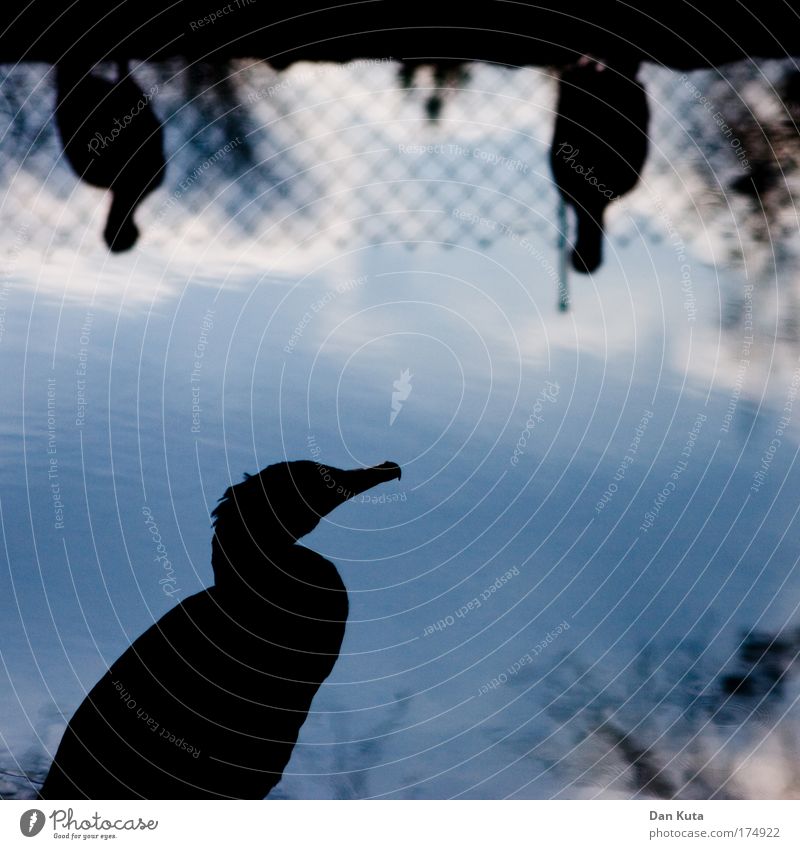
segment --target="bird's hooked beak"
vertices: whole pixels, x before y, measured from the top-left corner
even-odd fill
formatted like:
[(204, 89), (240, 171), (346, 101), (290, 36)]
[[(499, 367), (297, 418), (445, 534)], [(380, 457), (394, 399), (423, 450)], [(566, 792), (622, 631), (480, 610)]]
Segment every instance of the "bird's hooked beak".
[(401, 467), (396, 463), (388, 461), (381, 464), (367, 468), (346, 471), (330, 469), (328, 474), (324, 475), (328, 487), (335, 488), (336, 493), (340, 498), (342, 503), (380, 484), (396, 479), (401, 479)]

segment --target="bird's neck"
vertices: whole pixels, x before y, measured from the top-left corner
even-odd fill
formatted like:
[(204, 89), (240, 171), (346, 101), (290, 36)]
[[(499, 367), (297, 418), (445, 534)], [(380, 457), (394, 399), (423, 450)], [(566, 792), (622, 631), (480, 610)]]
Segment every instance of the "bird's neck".
[(265, 590), (274, 589), (286, 581), (299, 566), (297, 555), (301, 548), (286, 541), (282, 541), (265, 551), (250, 539), (223, 542), (216, 535), (212, 542), (212, 562), (216, 587), (220, 589), (234, 589), (239, 592), (248, 587), (255, 593)]
[(334, 564), (315, 552), (297, 544), (278, 547), (268, 553), (248, 551), (245, 558), (243, 551), (224, 551), (215, 539), (213, 562), (216, 583), (211, 591), (218, 601), (237, 621), (248, 623), (256, 631), (268, 623), (283, 622), (287, 628), (296, 627), (299, 622), (335, 622), (338, 629), (346, 619), (348, 606), (346, 588)]

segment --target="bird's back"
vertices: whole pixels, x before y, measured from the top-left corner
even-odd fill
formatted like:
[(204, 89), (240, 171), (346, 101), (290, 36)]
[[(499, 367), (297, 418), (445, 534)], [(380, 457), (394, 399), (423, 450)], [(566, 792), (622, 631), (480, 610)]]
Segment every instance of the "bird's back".
[(590, 67), (579, 67), (564, 72), (561, 79), (551, 155), (551, 166), (558, 185), (569, 201), (574, 198), (590, 207), (607, 205), (611, 198), (627, 193), (636, 185), (647, 156), (649, 111), (646, 93), (633, 74), (627, 75), (611, 68), (600, 71)]
[(69, 724), (42, 792), (43, 798), (263, 798), (280, 778), (315, 695), (337, 660), (347, 616), (347, 595), (333, 564), (296, 545), (290, 570), (280, 570), (260, 587), (215, 587), (195, 595), (174, 608), (133, 643), (92, 690)]
[(131, 192), (142, 197), (162, 183), (164, 169), (163, 130), (150, 105), (149, 98), (129, 76), (115, 83), (89, 73), (59, 68), (57, 78), (56, 121), (66, 157), (76, 174), (83, 180), (94, 186)]

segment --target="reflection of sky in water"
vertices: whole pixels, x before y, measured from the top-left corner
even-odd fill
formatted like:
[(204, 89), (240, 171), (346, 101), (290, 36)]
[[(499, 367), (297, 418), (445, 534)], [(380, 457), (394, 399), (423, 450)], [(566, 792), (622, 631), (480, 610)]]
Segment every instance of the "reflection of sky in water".
[[(57, 247), (44, 264), (25, 252), (11, 262), (2, 349), (6, 376), (0, 489), (4, 538), (2, 731), (8, 769), (28, 768), (58, 740), (63, 719), (127, 643), (171, 606), (165, 585), (180, 599), (210, 582), (210, 511), (227, 484), (281, 457), (307, 457), (344, 467), (392, 459), (403, 465), (403, 479), (339, 509), (306, 542), (338, 565), (350, 592), (351, 614), (341, 658), (317, 698), (278, 794), (291, 797), (632, 795), (637, 789), (619, 743), (622, 728), (682, 795), (792, 795), (798, 788), (784, 757), (796, 684), (744, 722), (754, 703), (733, 703), (709, 721), (722, 700), (719, 675), (734, 668), (743, 630), (779, 631), (796, 624), (798, 487), (796, 412), (780, 422), (797, 380), (797, 349), (776, 330), (792, 303), (776, 296), (768, 274), (752, 277), (733, 262), (712, 267), (690, 252), (691, 288), (681, 287), (681, 262), (672, 243), (637, 235), (634, 215), (629, 244), (609, 243), (606, 265), (594, 279), (572, 279), (573, 311), (556, 314), (554, 285), (536, 256), (553, 257), (547, 237), (531, 235), (535, 251), (503, 238), (487, 251), (373, 248), (346, 253), (296, 251), (287, 244), (230, 257), (213, 246), (170, 256), (150, 247), (123, 259)], [(150, 508), (173, 565), (175, 582), (167, 584), (142, 514)], [(408, 368), (412, 389), (390, 426), (393, 384)], [(64, 528), (57, 528), (51, 485), (63, 494)], [(79, 391), (85, 391), (85, 422), (77, 426)], [(201, 409), (192, 429), (193, 386)], [(84, 347), (86, 387), (78, 382)], [(207, 335), (199, 369), (194, 353)], [(48, 388), (56, 407), (48, 425)]]

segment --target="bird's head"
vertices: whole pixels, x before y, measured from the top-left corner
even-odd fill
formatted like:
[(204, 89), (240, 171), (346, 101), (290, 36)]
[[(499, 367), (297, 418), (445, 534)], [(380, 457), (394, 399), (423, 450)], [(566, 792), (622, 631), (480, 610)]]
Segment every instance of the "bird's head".
[(401, 477), (401, 468), (391, 461), (367, 468), (344, 470), (309, 461), (301, 460), (270, 465), (255, 475), (246, 475), (242, 482), (228, 488), (212, 514), (215, 530), (213, 549), (216, 574), (220, 555), (227, 561), (233, 561), (239, 552), (244, 558), (257, 552), (268, 557), (274, 552), (279, 552), (313, 530), (324, 516), (348, 500), (378, 485)]

